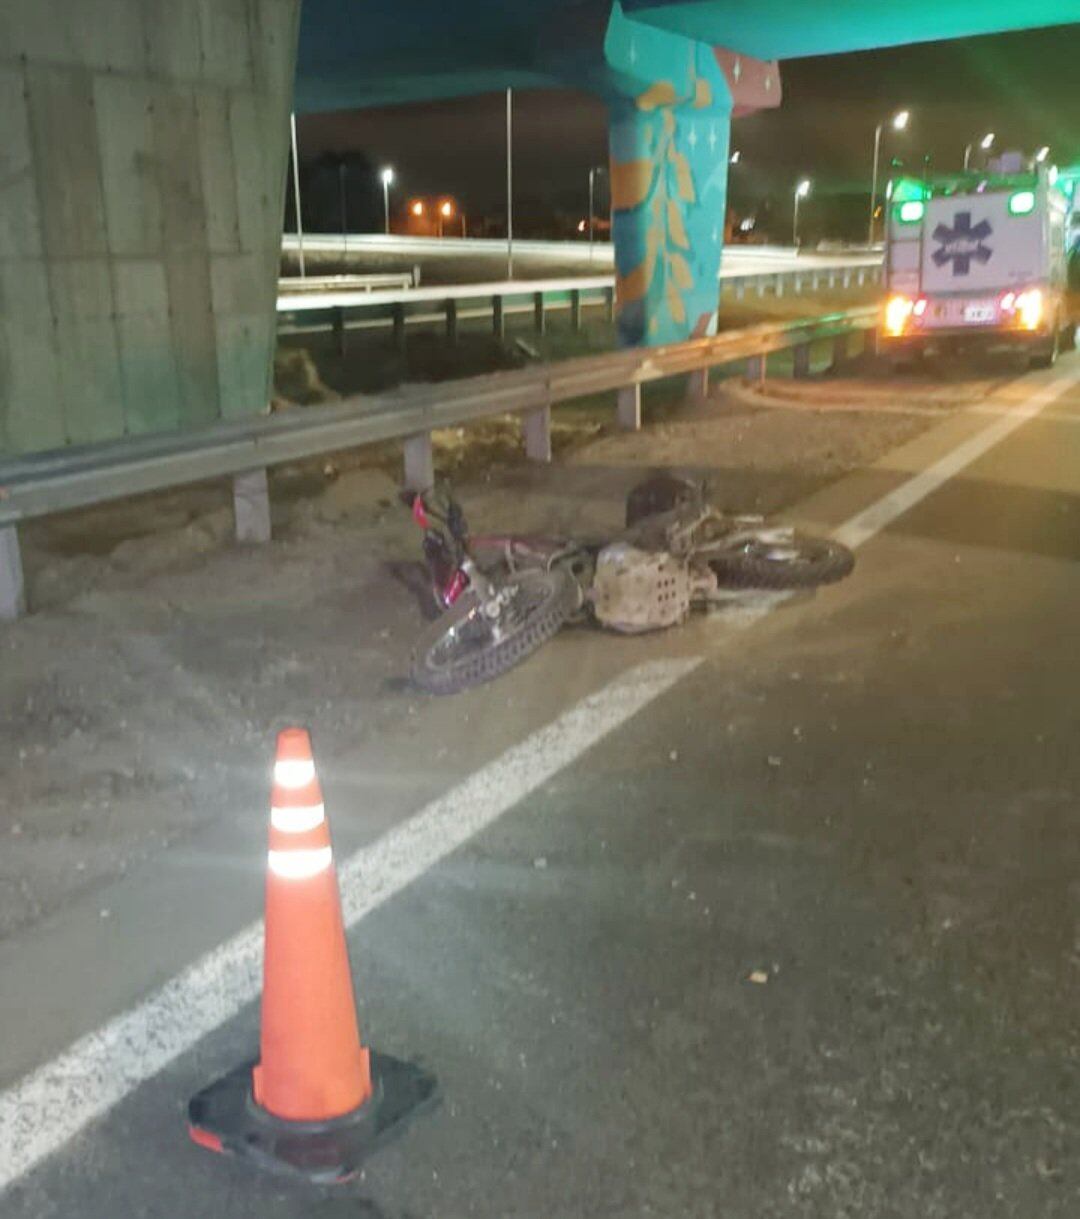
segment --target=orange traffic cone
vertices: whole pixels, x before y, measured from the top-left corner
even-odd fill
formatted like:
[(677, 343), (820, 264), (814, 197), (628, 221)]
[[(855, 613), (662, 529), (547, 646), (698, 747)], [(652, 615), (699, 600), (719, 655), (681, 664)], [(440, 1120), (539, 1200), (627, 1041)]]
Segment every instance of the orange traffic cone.
[(211, 1150), (247, 1156), (270, 1169), (298, 1174), (321, 1183), (345, 1180), (356, 1172), (361, 1159), (391, 1128), (435, 1096), (435, 1079), (415, 1066), (365, 1049), (361, 1044), (328, 824), (307, 730), (293, 728), (279, 733), (274, 775), (267, 871), (263, 994), (261, 1009), (261, 1056), (257, 1065), (245, 1064), (193, 1098), (189, 1105), (189, 1131), (194, 1142)]

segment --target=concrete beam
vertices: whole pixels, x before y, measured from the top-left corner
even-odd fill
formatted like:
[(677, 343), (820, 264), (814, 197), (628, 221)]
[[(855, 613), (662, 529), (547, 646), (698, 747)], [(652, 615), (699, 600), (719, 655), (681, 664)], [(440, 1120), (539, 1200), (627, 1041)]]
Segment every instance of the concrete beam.
[(26, 610), (25, 589), (17, 531), (16, 526), (0, 527), (0, 620), (13, 620), (21, 616)]
[(233, 481), (233, 493), (236, 539), (240, 544), (258, 544), (270, 542), (272, 530), (267, 472), (264, 468), (237, 474)]

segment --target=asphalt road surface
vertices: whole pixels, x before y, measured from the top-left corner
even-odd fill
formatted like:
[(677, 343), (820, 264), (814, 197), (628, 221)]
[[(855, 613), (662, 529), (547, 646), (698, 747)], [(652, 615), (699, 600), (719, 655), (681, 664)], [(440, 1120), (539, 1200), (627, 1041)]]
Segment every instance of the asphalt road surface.
[[(1080, 359), (1072, 355), (1053, 372), (1032, 374), (800, 507), (799, 517), (861, 543), (855, 576), (818, 596), (753, 605), (648, 641), (569, 631), (500, 684), (425, 706), (414, 727), (323, 779), (341, 861), (353, 925), (350, 935), (364, 1037), (379, 1049), (422, 1061), (439, 1075), (442, 1103), (369, 1161), (362, 1178), (336, 1190), (295, 1187), (193, 1147), (183, 1131), (186, 1099), (218, 1074), (253, 1054), (258, 1014), (250, 1000), (251, 943), (232, 944), (223, 970), (175, 992), (170, 1023), (159, 1006), (54, 1064), (72, 1039), (115, 1017), (258, 915), (258, 845), (238, 831), (199, 844), (3, 949), (3, 986), (18, 988), (22, 1019), (7, 1022), (0, 1054), (0, 1175), (3, 1219), (140, 1216), (321, 1217), (697, 1216), (730, 1219), (1043, 1219), (1080, 1214), (1080, 753), (1075, 746), (1080, 665)], [(15, 1079), (35, 1066), (39, 1073), (16, 1095)]]

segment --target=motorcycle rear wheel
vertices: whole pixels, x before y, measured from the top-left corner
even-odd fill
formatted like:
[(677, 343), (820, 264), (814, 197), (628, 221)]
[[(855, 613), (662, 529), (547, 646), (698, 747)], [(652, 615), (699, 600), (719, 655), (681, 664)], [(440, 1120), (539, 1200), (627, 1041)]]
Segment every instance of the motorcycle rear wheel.
[(424, 632), (414, 648), (412, 675), (417, 685), (431, 693), (441, 695), (452, 694), (490, 681), (515, 667), (556, 634), (579, 606), (582, 590), (567, 570), (521, 570), (501, 590), (510, 596), (493, 623), (485, 614), (481, 600), (474, 589), (465, 590), (456, 603)]
[(837, 582), (851, 573), (856, 562), (852, 550), (833, 540), (795, 532), (790, 538), (780, 543), (753, 539), (743, 547), (709, 558), (708, 562), (721, 587), (734, 588), (789, 589), (814, 587)]

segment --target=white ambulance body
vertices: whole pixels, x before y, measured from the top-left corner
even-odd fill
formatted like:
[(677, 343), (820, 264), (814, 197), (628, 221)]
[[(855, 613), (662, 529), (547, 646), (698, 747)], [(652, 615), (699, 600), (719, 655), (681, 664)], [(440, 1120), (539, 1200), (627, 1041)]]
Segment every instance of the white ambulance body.
[(1058, 186), (1055, 171), (1040, 165), (1033, 172), (970, 174), (922, 182), (904, 178), (893, 184), (887, 204), (886, 277), (887, 293), (881, 328), (881, 349), (898, 356), (914, 354), (926, 347), (956, 348), (977, 342), (988, 345), (1007, 343), (1026, 346), (1035, 365), (1051, 365), (1059, 350), (1072, 345), (1077, 319), (1071, 316), (1067, 285), (1066, 235), (1071, 202)]

